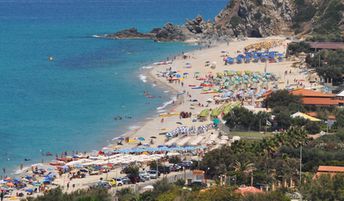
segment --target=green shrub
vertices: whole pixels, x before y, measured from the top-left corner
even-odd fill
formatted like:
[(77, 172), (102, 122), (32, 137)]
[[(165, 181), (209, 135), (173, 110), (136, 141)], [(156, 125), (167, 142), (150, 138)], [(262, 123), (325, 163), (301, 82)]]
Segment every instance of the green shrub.
[(241, 18), (238, 16), (233, 16), (230, 21), (230, 24), (234, 27), (238, 26), (241, 22)]

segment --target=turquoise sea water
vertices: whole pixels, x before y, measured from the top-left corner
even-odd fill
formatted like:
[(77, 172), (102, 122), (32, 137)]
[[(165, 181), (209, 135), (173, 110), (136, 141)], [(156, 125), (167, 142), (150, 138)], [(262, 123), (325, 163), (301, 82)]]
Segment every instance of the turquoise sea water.
[[(155, 27), (162, 26), (165, 22), (183, 23), (186, 18), (194, 18), (198, 13), (211, 20), (222, 9), (228, 0), (103, 0), (99, 1), (87, 0), (60, 0), (50, 1), (36, 0), (4, 1), (0, 0), (0, 168), (7, 168), (6, 175), (21, 164), (25, 165), (50, 159), (42, 156), (41, 152), (59, 153), (72, 150), (87, 151), (100, 148), (105, 145), (114, 137), (122, 134), (127, 131), (129, 126), (136, 125), (155, 112), (157, 108), (170, 99), (171, 94), (163, 93), (163, 89), (141, 81), (139, 77), (140, 67), (178, 53), (189, 50), (195, 47), (179, 43), (157, 43), (146, 40), (108, 40), (92, 38), (94, 34), (112, 33), (124, 28), (136, 27), (145, 32)], [(148, 91), (159, 98), (147, 99), (143, 96), (143, 91)], [(113, 116), (131, 116), (134, 118), (114, 121)], [(56, 58), (52, 63), (47, 60), (49, 56)], [(25, 163), (24, 158), (33, 160)]]

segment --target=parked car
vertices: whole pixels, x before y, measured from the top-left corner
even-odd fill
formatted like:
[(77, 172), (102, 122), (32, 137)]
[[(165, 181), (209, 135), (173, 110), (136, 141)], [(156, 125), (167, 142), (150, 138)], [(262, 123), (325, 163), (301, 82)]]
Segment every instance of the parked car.
[(191, 169), (193, 165), (193, 162), (191, 161), (182, 161), (184, 162), (177, 164), (183, 168), (187, 169)]
[(96, 170), (93, 170), (89, 172), (89, 175), (99, 175), (100, 173), (100, 172)]
[(97, 183), (92, 187), (106, 189), (111, 189), (111, 184), (110, 186), (109, 182), (101, 181)]
[(148, 178), (143, 176), (144, 175), (139, 175), (139, 181), (137, 182), (144, 182), (150, 180)]
[(99, 170), (103, 173), (107, 173), (110, 172), (110, 169), (106, 168)]
[(177, 164), (173, 164), (168, 167), (170, 167), (170, 171), (175, 172), (183, 170), (181, 169), (183, 168), (179, 165)]
[(148, 173), (151, 179), (157, 179), (160, 175), (160, 173), (158, 171), (154, 170), (150, 170), (146, 173)]
[(131, 182), (129, 178), (128, 177), (124, 177), (122, 178), (123, 184), (130, 184)]
[(123, 178), (114, 178), (115, 182), (116, 180), (116, 185), (119, 186), (125, 185), (124, 184), (124, 183), (122, 179)]
[(165, 174), (169, 174), (171, 171), (169, 166), (159, 166), (158, 169), (159, 173)]
[(108, 180), (108, 183), (112, 186), (116, 186), (117, 184), (117, 183), (115, 179), (112, 179)]
[(139, 176), (144, 178), (145, 182), (146, 181), (150, 180), (150, 175), (146, 172), (141, 172), (140, 171)]
[(80, 172), (88, 173), (89, 171), (87, 169), (83, 168), (79, 170), (81, 171)]

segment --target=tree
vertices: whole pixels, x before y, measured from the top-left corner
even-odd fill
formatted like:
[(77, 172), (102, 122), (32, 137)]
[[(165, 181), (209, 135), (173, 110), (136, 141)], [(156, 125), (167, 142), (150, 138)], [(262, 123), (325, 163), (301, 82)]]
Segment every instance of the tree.
[(177, 156), (173, 156), (175, 157), (170, 157), (169, 159), (169, 163), (178, 164), (176, 163), (181, 163), (181, 158)]
[(173, 186), (173, 184), (169, 183), (167, 179), (168, 178), (163, 178), (162, 180), (158, 181), (153, 185), (154, 187), (154, 192), (155, 194), (159, 194), (164, 193), (170, 190)]
[[(273, 92), (265, 101), (265, 105), (270, 108), (274, 109), (274, 108), (279, 106), (283, 106), (289, 109), (290, 111), (290, 113), (294, 113), (298, 111), (302, 111), (303, 110), (302, 101), (301, 97), (290, 94), (287, 90), (280, 90)], [(292, 106), (294, 107), (289, 107)], [(295, 107), (296, 105), (296, 109)]]
[(315, 201), (335, 201), (344, 200), (344, 176), (342, 175), (336, 175), (332, 177), (329, 175), (321, 175), (320, 177), (316, 179), (311, 182), (307, 183), (307, 185), (303, 185), (301, 191), (304, 196), (305, 199)]
[(234, 171), (238, 174), (243, 176), (243, 178), (244, 182), (249, 174), (251, 176), (251, 180), (250, 183), (252, 187), (253, 185), (253, 173), (256, 169), (254, 163), (246, 162), (236, 161), (234, 167)]
[(224, 115), (223, 119), (226, 120), (226, 124), (229, 128), (237, 130), (248, 130), (248, 131), (252, 130), (259, 131), (261, 130), (263, 126), (265, 126), (267, 120), (269, 120), (270, 114), (266, 112), (260, 112), (256, 113), (256, 114), (249, 110), (243, 107), (235, 107), (237, 108), (233, 108), (233, 110), (225, 116)]
[(297, 43), (290, 43), (288, 46), (288, 53), (291, 55), (297, 54), (302, 52), (307, 53), (309, 53), (311, 49), (309, 44), (305, 42), (301, 42)]
[(138, 181), (139, 173), (139, 167), (133, 164), (130, 164), (130, 165), (124, 168), (124, 173), (128, 175), (128, 177), (131, 181), (132, 183), (136, 183)]
[(246, 128), (249, 130), (250, 130), (253, 124), (254, 115), (253, 112), (245, 108), (241, 107), (234, 107), (231, 112), (224, 117), (223, 119), (226, 120), (226, 125), (231, 128), (233, 129), (237, 129), (237, 128), (241, 129)]
[(307, 58), (306, 62), (317, 71), (318, 75), (323, 78), (328, 80), (330, 79), (335, 85), (343, 83), (343, 80), (342, 75), (344, 72), (344, 51), (342, 50), (322, 50), (311, 57), (307, 57)]
[(240, 201), (240, 195), (234, 193), (233, 188), (228, 187), (218, 186), (219, 187), (214, 187), (209, 189), (209, 190), (196, 194), (197, 195), (193, 197), (192, 201)]
[(338, 109), (336, 112), (336, 121), (335, 126), (338, 128), (344, 128), (344, 109)]
[(321, 123), (317, 122), (308, 121), (305, 126), (305, 130), (307, 130), (309, 134), (315, 134), (320, 133), (320, 124)]
[(289, 110), (285, 107), (281, 106), (283, 107), (276, 107), (273, 109), (273, 113), (275, 116), (274, 120), (275, 124), (274, 125), (274, 129), (282, 129), (286, 130), (287, 129), (291, 126), (292, 122), (291, 114)]
[(281, 192), (268, 192), (270, 193), (253, 194), (243, 197), (242, 201), (290, 201), (290, 198), (289, 198)]

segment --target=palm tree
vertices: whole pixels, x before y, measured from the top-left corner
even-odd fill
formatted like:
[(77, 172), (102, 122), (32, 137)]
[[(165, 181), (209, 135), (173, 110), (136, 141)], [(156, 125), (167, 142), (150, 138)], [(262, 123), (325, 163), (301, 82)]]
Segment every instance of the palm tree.
[(291, 127), (291, 128), (287, 130), (285, 134), (286, 136), (287, 144), (292, 147), (297, 148), (304, 144), (308, 141), (307, 136), (307, 135), (304, 129), (299, 127)]
[(234, 166), (234, 171), (239, 174), (243, 175), (245, 181), (247, 179), (245, 178), (249, 175), (251, 176), (251, 180), (250, 182), (252, 187), (253, 185), (253, 172), (256, 170), (255, 165), (254, 163), (248, 162), (244, 162), (236, 161)]

